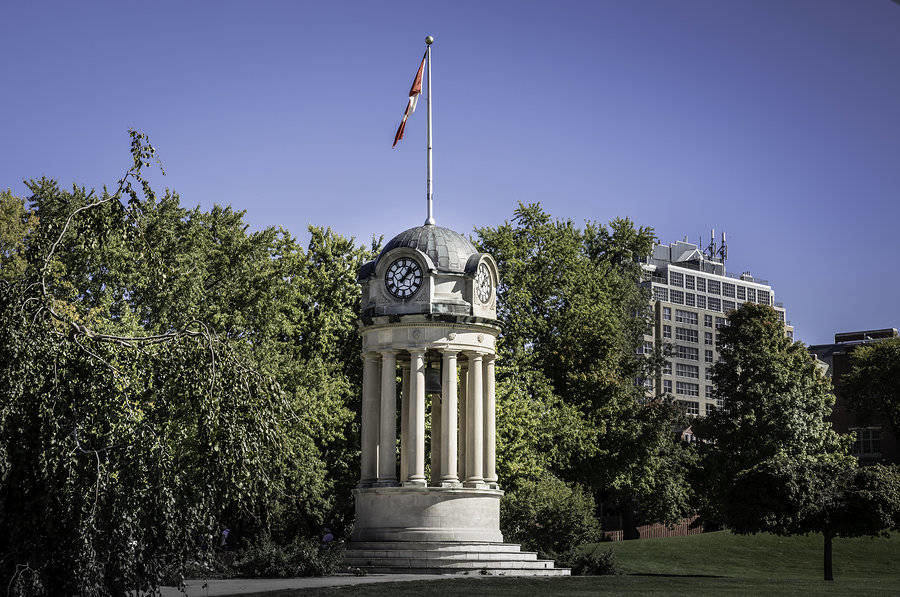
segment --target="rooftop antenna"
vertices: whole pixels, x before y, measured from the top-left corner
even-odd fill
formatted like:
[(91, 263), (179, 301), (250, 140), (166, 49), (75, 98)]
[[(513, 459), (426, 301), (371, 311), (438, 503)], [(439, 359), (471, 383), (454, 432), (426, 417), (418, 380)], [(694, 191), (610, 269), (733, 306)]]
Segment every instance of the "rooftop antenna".
[(722, 235), (721, 247), (719, 249), (719, 254), (721, 257), (723, 264), (727, 259), (727, 250), (726, 235), (723, 230)]
[(715, 259), (717, 252), (715, 236), (715, 231), (713, 228), (711, 231), (710, 242), (707, 248), (708, 255), (710, 259)]

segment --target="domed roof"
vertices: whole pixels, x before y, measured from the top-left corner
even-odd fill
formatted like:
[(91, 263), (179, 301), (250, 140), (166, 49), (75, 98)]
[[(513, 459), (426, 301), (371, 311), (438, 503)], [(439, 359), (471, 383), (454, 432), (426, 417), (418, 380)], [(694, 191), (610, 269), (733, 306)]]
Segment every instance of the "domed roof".
[(428, 255), (440, 271), (464, 273), (468, 258), (479, 252), (472, 243), (462, 235), (452, 230), (434, 225), (423, 225), (406, 230), (389, 241), (380, 254), (378, 260), (390, 250), (400, 247), (406, 247), (416, 249)]

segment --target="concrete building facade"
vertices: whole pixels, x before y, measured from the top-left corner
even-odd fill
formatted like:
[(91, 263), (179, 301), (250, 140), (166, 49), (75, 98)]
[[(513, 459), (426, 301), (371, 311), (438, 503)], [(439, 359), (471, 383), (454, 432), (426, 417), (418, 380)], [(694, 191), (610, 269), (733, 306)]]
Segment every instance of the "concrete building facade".
[(704, 416), (722, 404), (715, 397), (711, 368), (719, 359), (718, 331), (727, 323), (726, 314), (747, 301), (771, 306), (780, 314), (788, 336), (793, 338), (793, 328), (787, 320), (784, 305), (776, 302), (774, 290), (768, 281), (754, 278), (749, 271), (739, 275), (729, 274), (725, 267), (726, 252), (723, 234), (722, 246), (717, 251), (714, 240), (705, 252), (698, 245), (683, 241), (655, 246), (652, 255), (643, 265), (645, 273), (644, 286), (650, 290), (653, 304), (653, 321), (645, 336), (641, 350), (646, 354), (652, 354), (656, 346), (668, 346), (670, 351), (665, 359), (665, 365), (657, 371), (655, 377), (644, 381), (649, 396), (658, 397), (668, 394), (690, 415)]

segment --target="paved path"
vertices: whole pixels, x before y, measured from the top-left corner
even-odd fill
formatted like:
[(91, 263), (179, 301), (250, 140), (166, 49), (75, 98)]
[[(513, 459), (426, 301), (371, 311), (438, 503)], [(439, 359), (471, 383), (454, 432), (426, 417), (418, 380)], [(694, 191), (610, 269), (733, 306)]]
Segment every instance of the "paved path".
[(187, 588), (184, 594), (173, 587), (162, 587), (162, 597), (178, 597), (184, 595), (188, 597), (219, 597), (232, 595), (278, 597), (284, 597), (308, 589), (390, 582), (413, 581), (426, 580), (430, 581), (466, 578), (480, 578), (480, 575), (435, 575), (397, 574), (383, 575), (375, 574), (359, 577), (350, 574), (321, 577), (313, 577), (282, 579), (256, 579), (194, 580), (186, 581)]

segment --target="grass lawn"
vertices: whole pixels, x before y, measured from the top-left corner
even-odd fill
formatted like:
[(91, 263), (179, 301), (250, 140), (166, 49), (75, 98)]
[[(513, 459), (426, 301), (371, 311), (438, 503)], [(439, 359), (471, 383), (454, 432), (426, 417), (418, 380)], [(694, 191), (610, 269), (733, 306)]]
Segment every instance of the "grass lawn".
[(768, 535), (738, 536), (724, 531), (692, 536), (598, 544), (601, 549), (613, 548), (625, 573), (621, 576), (553, 578), (456, 578), (426, 582), (391, 583), (312, 591), (313, 595), (334, 595), (338, 596), (388, 594), (393, 597), (434, 594), (445, 596), (496, 595), (527, 595), (534, 597), (549, 595), (646, 594), (673, 594), (740, 595), (755, 594), (782, 595), (812, 594), (821, 595), (900, 595), (900, 533), (888, 538), (835, 539), (834, 544), (834, 583), (822, 581), (822, 537), (817, 535), (785, 538)]

